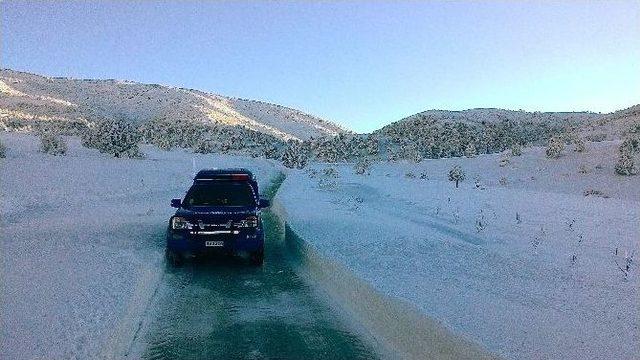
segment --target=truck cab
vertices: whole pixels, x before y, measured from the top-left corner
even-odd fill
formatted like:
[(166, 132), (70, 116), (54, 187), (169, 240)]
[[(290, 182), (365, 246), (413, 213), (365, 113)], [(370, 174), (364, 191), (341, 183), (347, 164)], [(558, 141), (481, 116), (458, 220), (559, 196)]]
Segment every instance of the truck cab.
[(172, 199), (171, 206), (177, 208), (176, 212), (169, 220), (166, 237), (167, 255), (172, 263), (177, 264), (188, 258), (209, 253), (222, 253), (232, 255), (248, 255), (251, 262), (257, 265), (262, 265), (264, 257), (264, 231), (261, 216), (261, 210), (269, 206), (269, 201), (260, 197), (258, 185), (254, 176), (248, 169), (205, 169), (198, 172), (193, 179), (193, 183), (183, 199)]

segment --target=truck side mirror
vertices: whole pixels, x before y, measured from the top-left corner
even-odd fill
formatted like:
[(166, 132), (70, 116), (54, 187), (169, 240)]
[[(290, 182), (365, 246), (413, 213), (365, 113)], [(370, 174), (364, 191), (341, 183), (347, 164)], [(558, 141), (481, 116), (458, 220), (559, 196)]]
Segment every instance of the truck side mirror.
[(178, 208), (182, 207), (181, 206), (181, 199), (172, 199), (171, 202), (171, 207)]
[(266, 208), (270, 207), (271, 204), (269, 200), (261, 198), (259, 201), (258, 207), (261, 208)]

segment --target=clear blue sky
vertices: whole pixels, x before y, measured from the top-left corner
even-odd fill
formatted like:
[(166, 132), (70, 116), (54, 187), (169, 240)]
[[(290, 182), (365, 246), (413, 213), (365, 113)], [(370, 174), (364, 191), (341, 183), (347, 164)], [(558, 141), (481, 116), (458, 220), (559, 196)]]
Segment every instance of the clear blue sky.
[(334, 121), (357, 131), (368, 131), (414, 113), (431, 108), (458, 110), (476, 107), (494, 107), (543, 111), (584, 110), (607, 112), (640, 103), (640, 1), (498, 2), (265, 2), (162, 2), (140, 1), (88, 2), (28, 2), (5, 0), (0, 4), (2, 20), (1, 67), (47, 75), (86, 78), (113, 78), (186, 87), (232, 96), (263, 100), (297, 108)]

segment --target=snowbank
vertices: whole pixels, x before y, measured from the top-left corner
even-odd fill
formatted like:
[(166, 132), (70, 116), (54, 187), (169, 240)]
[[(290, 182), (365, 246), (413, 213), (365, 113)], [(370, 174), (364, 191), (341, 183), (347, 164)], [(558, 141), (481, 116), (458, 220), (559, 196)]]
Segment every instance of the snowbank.
[[(308, 171), (291, 171), (279, 192), (278, 201), (287, 217), (287, 224), (318, 256), (350, 270), (356, 278), (368, 283), (377, 292), (409, 304), (454, 333), (480, 344), (490, 351), (509, 358), (526, 359), (573, 358), (592, 359), (633, 359), (640, 355), (639, 304), (640, 273), (632, 259), (629, 272), (623, 271), (627, 260), (639, 253), (640, 177), (621, 177), (613, 175), (616, 143), (590, 144), (588, 154), (568, 153), (559, 159), (545, 159), (542, 149), (527, 149), (523, 156), (500, 162), (501, 155), (487, 155), (472, 159), (446, 159), (425, 161), (419, 164), (377, 164), (368, 176), (354, 175), (352, 167), (345, 165), (337, 168), (339, 176), (324, 175), (323, 166), (318, 164)], [(453, 164), (461, 165), (467, 176), (458, 189), (445, 178)], [(339, 290), (344, 280), (338, 277), (327, 279)], [(602, 191), (602, 196), (584, 195), (587, 189)]]
[(287, 223), (289, 215), (277, 197), (273, 204), (273, 210), (280, 220), (284, 229), (284, 241), (291, 252), (301, 265), (297, 270), (308, 276), (330, 296), (335, 304), (350, 317), (356, 319), (361, 328), (375, 339), (378, 350), (388, 358), (417, 359), (486, 359), (497, 358), (469, 340), (456, 334), (419, 311), (415, 306), (381, 292), (357, 276), (348, 268), (320, 252), (309, 242), (296, 234)]
[(38, 153), (38, 138), (27, 135), (0, 133), (3, 143), (8, 147), (6, 159), (0, 159), (0, 187), (2, 191), (0, 257), (2, 272), (0, 318), (1, 334), (0, 359), (62, 358), (122, 358), (133, 340), (142, 316), (163, 274), (164, 233), (166, 222), (173, 210), (168, 206), (170, 198), (182, 196), (191, 182), (194, 162), (196, 168), (211, 167), (244, 166), (253, 169), (263, 187), (279, 170), (269, 161), (240, 157), (193, 154), (181, 151), (162, 152), (150, 147), (141, 148), (148, 155), (145, 160), (117, 159), (81, 147), (77, 139), (69, 139), (69, 150), (67, 156), (55, 156)]

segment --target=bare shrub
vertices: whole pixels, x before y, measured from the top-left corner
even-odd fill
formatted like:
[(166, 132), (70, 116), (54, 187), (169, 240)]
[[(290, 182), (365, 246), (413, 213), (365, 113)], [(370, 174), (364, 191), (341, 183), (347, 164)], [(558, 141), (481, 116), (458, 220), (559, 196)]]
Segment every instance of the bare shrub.
[(578, 169), (578, 173), (582, 174), (586, 174), (588, 173), (588, 169), (586, 165), (582, 164), (580, 165), (579, 165)]
[(67, 151), (67, 147), (66, 143), (62, 137), (52, 131), (44, 131), (39, 135), (41, 144), (40, 145), (40, 151), (44, 153), (57, 156), (58, 155), (65, 155)]
[(546, 157), (549, 158), (556, 158), (560, 157), (565, 147), (564, 141), (560, 138), (556, 136), (557, 137), (553, 137), (549, 140), (548, 145), (545, 151)]
[(640, 139), (636, 137), (627, 137), (621, 144), (619, 148), (619, 152), (622, 153), (628, 153), (632, 155), (636, 154), (640, 152)]
[(103, 153), (111, 154), (115, 157), (122, 157), (139, 158), (143, 156), (139, 149), (138, 145), (142, 138), (141, 134), (135, 126), (124, 120), (102, 120), (91, 125), (82, 137), (82, 142), (83, 146), (96, 149)]
[(475, 226), (477, 233), (479, 233), (485, 230), (487, 226), (487, 223), (484, 212), (481, 208), (475, 220)]
[(508, 179), (505, 177), (501, 177), (499, 180), (499, 184), (503, 186), (509, 185), (508, 184)]
[(0, 158), (5, 158), (6, 156), (6, 148), (0, 139)]
[(406, 172), (405, 175), (406, 178), (415, 179), (416, 177), (416, 175), (412, 172)]
[(281, 158), (282, 163), (285, 167), (292, 168), (303, 169), (307, 164), (308, 160), (308, 156), (306, 152), (298, 142), (291, 142), (287, 148), (284, 152)]
[(354, 166), (354, 170), (356, 174), (362, 175), (366, 175), (370, 174), (370, 168), (371, 164), (369, 160), (365, 158), (358, 161)]
[(522, 154), (522, 146), (519, 144), (516, 143), (512, 145), (511, 150), (511, 155), (514, 156), (521, 156)]
[(576, 137), (573, 142), (574, 146), (574, 149), (572, 149), (576, 152), (584, 152), (586, 149), (585, 141), (581, 138), (580, 137)]
[(622, 153), (619, 157), (617, 162), (615, 166), (615, 170), (616, 174), (621, 175), (628, 176), (637, 174), (637, 169), (635, 165), (635, 161), (631, 155), (627, 153)]
[(587, 189), (583, 191), (583, 195), (586, 197), (587, 196), (593, 196), (605, 198), (609, 198), (610, 197), (603, 192), (599, 190), (591, 189)]
[(619, 148), (619, 156), (617, 162), (615, 166), (615, 173), (619, 175), (629, 176), (637, 174), (638, 171), (635, 164), (634, 155), (635, 153), (640, 152), (640, 142), (635, 138), (628, 138), (623, 141)]
[(620, 264), (616, 258), (614, 261), (619, 270), (623, 273), (623, 280), (627, 281), (631, 272), (634, 261), (635, 255), (635, 250), (630, 252), (625, 250), (624, 252), (620, 251), (620, 255), (616, 247), (615, 255), (622, 258)]
[(481, 188), (482, 184), (481, 183), (481, 179), (479, 175), (475, 175), (477, 176), (474, 176), (474, 184), (476, 188)]
[(603, 133), (598, 133), (596, 134), (591, 134), (586, 136), (585, 138), (587, 141), (594, 142), (601, 142), (606, 140), (607, 139), (607, 135)]
[(532, 246), (537, 253), (538, 249), (546, 239), (547, 234), (544, 228), (544, 226), (541, 226), (539, 231), (536, 233), (531, 241)]
[(510, 159), (507, 157), (502, 157), (499, 162), (499, 165), (500, 167), (504, 167), (510, 163)]

